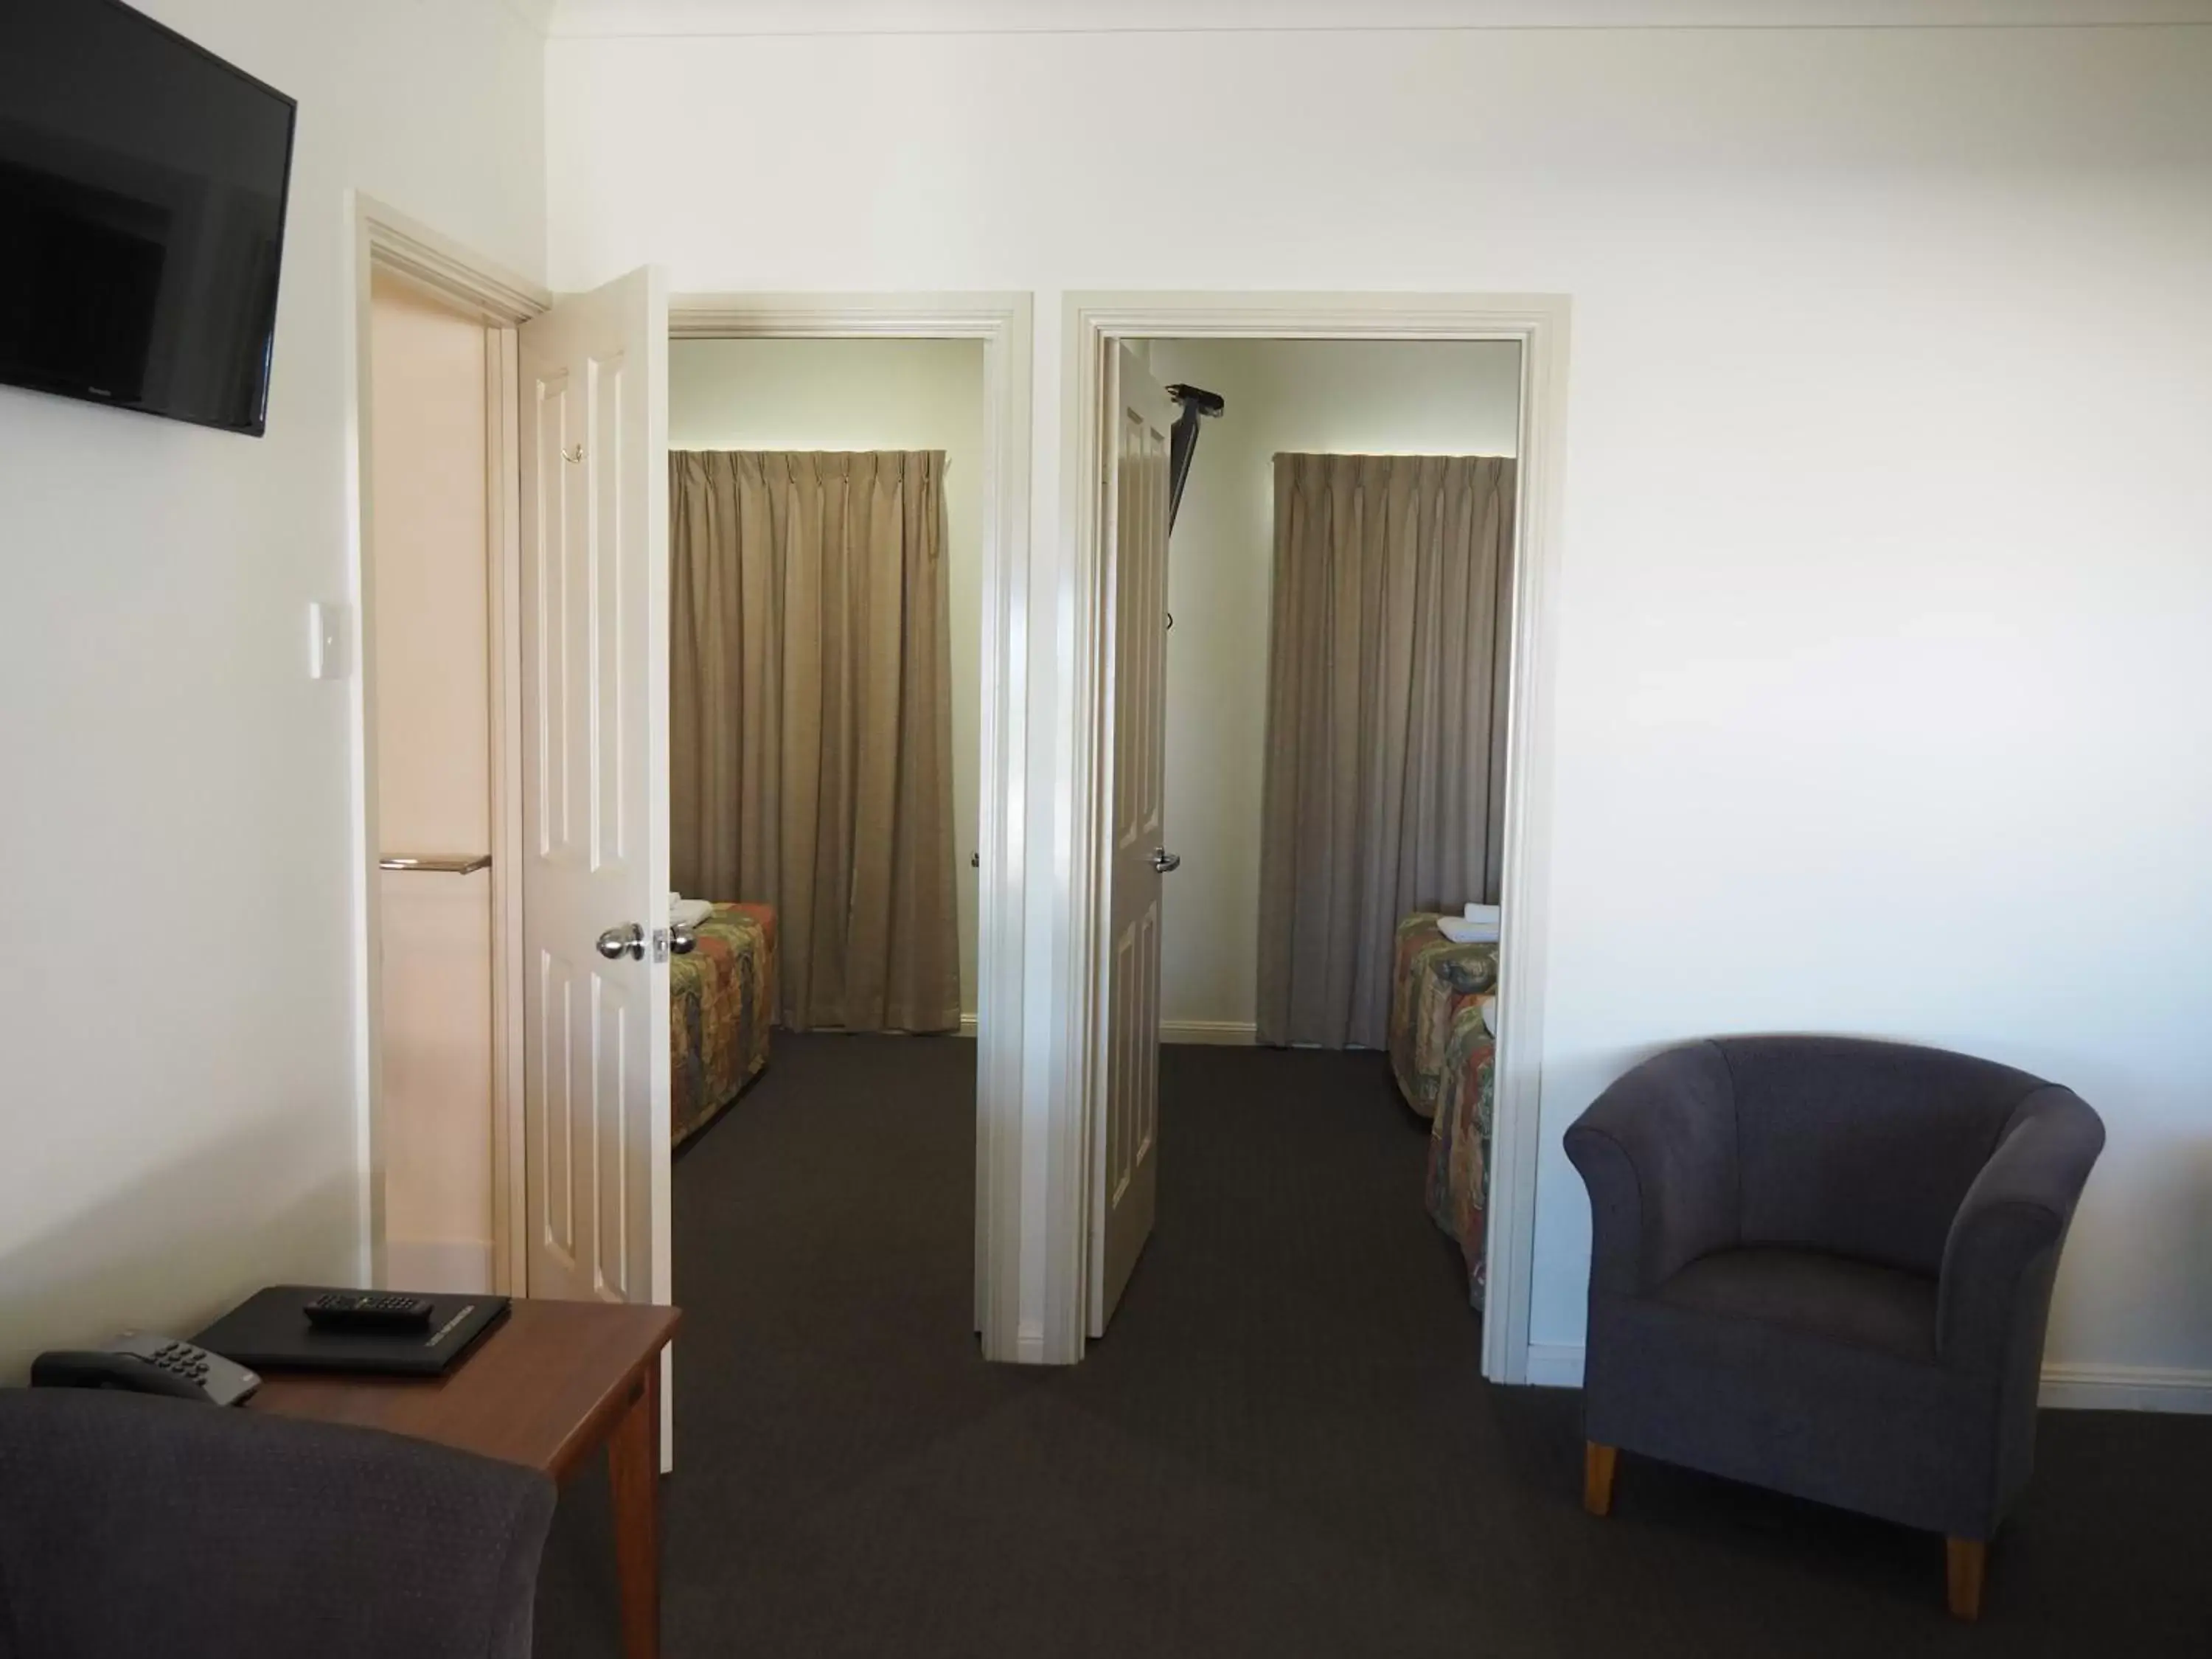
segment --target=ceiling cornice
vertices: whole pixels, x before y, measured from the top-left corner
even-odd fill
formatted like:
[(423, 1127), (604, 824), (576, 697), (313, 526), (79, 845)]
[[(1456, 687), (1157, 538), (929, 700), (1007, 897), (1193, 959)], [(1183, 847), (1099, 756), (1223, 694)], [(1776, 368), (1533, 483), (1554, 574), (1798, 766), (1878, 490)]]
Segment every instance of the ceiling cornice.
[(550, 33), (553, 30), (558, 0), (500, 0), (507, 9), (541, 33)]
[(512, 6), (550, 13), (550, 32), (556, 37), (696, 36), (1498, 28), (1719, 28), (2147, 26), (2212, 23), (2212, 0), (507, 0)]

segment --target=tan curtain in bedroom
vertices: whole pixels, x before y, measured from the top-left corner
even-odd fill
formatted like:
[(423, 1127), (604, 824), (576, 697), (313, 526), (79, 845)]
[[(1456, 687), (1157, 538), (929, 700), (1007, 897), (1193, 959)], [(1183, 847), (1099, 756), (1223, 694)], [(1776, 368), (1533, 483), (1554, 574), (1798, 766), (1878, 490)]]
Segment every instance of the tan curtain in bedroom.
[(1275, 538), (1261, 868), (1257, 1036), (1267, 1043), (1385, 1047), (1395, 927), (1407, 912), (1498, 901), (1516, 471), (1510, 458), (1284, 454), (1275, 459)]
[(781, 1018), (788, 1027), (937, 1032), (957, 1028), (960, 1006), (955, 890), (944, 454), (940, 453), (671, 453), (671, 742), (672, 879), (687, 896), (773, 903), (779, 912)]

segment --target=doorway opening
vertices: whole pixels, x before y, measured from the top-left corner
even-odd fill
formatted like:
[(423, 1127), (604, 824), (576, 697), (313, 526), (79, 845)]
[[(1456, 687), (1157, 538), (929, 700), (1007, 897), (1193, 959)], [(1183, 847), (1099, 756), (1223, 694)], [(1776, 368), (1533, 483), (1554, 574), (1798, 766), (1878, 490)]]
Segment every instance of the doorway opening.
[[(1402, 1206), (1428, 1214), (1460, 1249), (1469, 1299), (1480, 1308), (1483, 1372), (1505, 1381), (1524, 1366), (1528, 1225), (1533, 1212), (1542, 924), (1537, 716), (1562, 302), (1278, 297), (1159, 301), (1136, 296), (1070, 302), (1072, 376), (1099, 510), (1081, 519), (1093, 658), (1080, 732), (1095, 745), (1096, 791), (1080, 816), (1091, 974), (1070, 1042), (1088, 1058), (1079, 1093), (1085, 1175), (1078, 1297), (1090, 1336), (1103, 1334), (1152, 1220), (1160, 1119), (1211, 1125), (1234, 1097), (1345, 1096), (1343, 1111), (1385, 1115), (1404, 1131)], [(1205, 427), (1158, 577), (1144, 569), (1152, 500), (1142, 479), (1166, 451), (1164, 388), (1200, 386), (1227, 404)], [(1176, 1043), (1273, 1047), (1273, 1056), (1189, 1058)], [(1249, 1163), (1267, 1164), (1269, 1113), (1254, 1107)], [(1159, 847), (1127, 810), (1153, 787)], [(1239, 1167), (1218, 1148), (1193, 1148), (1212, 1168)], [(1318, 1050), (1372, 1051), (1352, 1066)], [(1147, 663), (1147, 623), (1162, 643)]]
[[(974, 1083), (969, 1317), (988, 1358), (1017, 1358), (1020, 823), (1024, 732), (1013, 625), (1025, 602), (1028, 302), (1019, 296), (667, 298), (651, 271), (560, 301), (366, 199), (357, 211), (361, 657), (360, 1083), (364, 1152), (363, 1279), (380, 1285), (669, 1300), (672, 1141), (696, 1141), (758, 1073), (781, 1006), (777, 944), (814, 945), (801, 1024), (945, 1030)], [(915, 456), (913, 503), (938, 503), (937, 697), (944, 845), (910, 846), (945, 897), (933, 915), (891, 895), (891, 949), (943, 956), (933, 1015), (878, 1006), (872, 1022), (852, 1017), (878, 967), (850, 954), (824, 990), (826, 948), (776, 918), (765, 951), (761, 925), (789, 892), (726, 891), (711, 865), (671, 882), (665, 827), (695, 777), (670, 781), (669, 449)], [(798, 694), (817, 718), (914, 645), (896, 626)], [(963, 380), (957, 436), (941, 441), (888, 414), (901, 374), (910, 392)], [(447, 785), (450, 823), (379, 809), (410, 774), (428, 770)], [(816, 806), (856, 777), (851, 724), (817, 747)], [(425, 533), (428, 484), (473, 469), (477, 488)], [(436, 374), (392, 355), (405, 328), (441, 343)], [(848, 644), (886, 617), (880, 584), (872, 604), (844, 605)], [(398, 923), (436, 898), (456, 913), (441, 933)], [(913, 732), (893, 728), (894, 777), (920, 773)], [(698, 887), (709, 916), (658, 913), (685, 885)], [(714, 963), (737, 960), (739, 995), (715, 1000)], [(872, 877), (848, 867), (817, 884), (847, 895)], [(872, 855), (866, 823), (846, 826), (847, 854)], [(838, 532), (852, 572), (877, 556), (851, 536)], [(446, 1201), (445, 1222), (417, 1223), (424, 1196)], [(679, 427), (669, 428), (672, 360), (681, 378)], [(825, 568), (820, 523), (800, 571)], [(665, 1027), (650, 1005), (672, 968)]]
[(485, 416), (493, 397), (483, 323), (398, 274), (378, 270), (372, 278), (373, 467), (369, 482), (376, 532), (368, 593), (377, 751), (371, 775), (379, 836), (374, 896), (379, 927), (380, 1070), (386, 1131), (384, 1272), (392, 1281), (434, 1291), (488, 1288), (493, 1272), (491, 1108), (495, 1088), (492, 858), (489, 468)]
[[(692, 527), (704, 544), (708, 505), (726, 516), (744, 491), (757, 501), (852, 499), (852, 469), (863, 456), (875, 500), (921, 508), (934, 480), (943, 513), (942, 568), (916, 594), (944, 606), (941, 685), (919, 672), (908, 677), (903, 706), (942, 722), (943, 766), (927, 769), (933, 790), (951, 784), (951, 940), (939, 918), (924, 940), (914, 910), (896, 910), (897, 949), (953, 946), (957, 1000), (949, 1011), (938, 994), (932, 1026), (953, 1023), (974, 1043), (928, 1050), (939, 1093), (951, 1074), (973, 1068), (971, 1322), (988, 1359), (1034, 1358), (1035, 1335), (1023, 1334), (1019, 1304), (1021, 1047), (1025, 989), (1021, 901), (1027, 725), (1021, 641), (1026, 610), (1030, 303), (1024, 295), (727, 295), (680, 296), (671, 303), (671, 452), (751, 457), (744, 461), (689, 463), (702, 515)], [(817, 1066), (898, 1066), (904, 1038), (842, 1036), (828, 1030), (800, 1038)], [(899, 998), (911, 1004), (920, 979), (905, 970), (897, 985), (870, 979), (853, 1004), (879, 1027), (896, 1024)], [(842, 984), (817, 975), (804, 1024), (841, 1026)], [(866, 544), (921, 552), (929, 526), (908, 517), (895, 539), (887, 521)], [(874, 661), (908, 660), (880, 601), (867, 614), (885, 635)], [(826, 532), (798, 520), (789, 534), (818, 539)], [(830, 773), (852, 781), (857, 750)], [(927, 835), (905, 839), (910, 850), (928, 847)]]
[[(955, 1240), (975, 1237), (982, 864), (983, 580), (990, 477), (985, 338), (708, 332), (678, 313), (668, 354), (670, 883), (698, 946), (671, 964), (677, 1290), (694, 1336), (780, 1326), (795, 1358), (837, 1335), (821, 1290), (884, 1262), (871, 1320), (957, 1339), (973, 1307), (980, 1330), (981, 1257)], [(793, 1271), (766, 1274), (756, 1264), (778, 1258)]]
[(506, 1287), (517, 1278), (524, 1192), (520, 1167), (521, 1010), (516, 991), (520, 753), (507, 734), (520, 690), (505, 666), (516, 635), (517, 327), (547, 307), (550, 296), (382, 204), (359, 198), (356, 208), (356, 374), (359, 410), (354, 594), (358, 617), (355, 707), (357, 821), (356, 1046), (362, 1129), (363, 1282), (455, 1292)]

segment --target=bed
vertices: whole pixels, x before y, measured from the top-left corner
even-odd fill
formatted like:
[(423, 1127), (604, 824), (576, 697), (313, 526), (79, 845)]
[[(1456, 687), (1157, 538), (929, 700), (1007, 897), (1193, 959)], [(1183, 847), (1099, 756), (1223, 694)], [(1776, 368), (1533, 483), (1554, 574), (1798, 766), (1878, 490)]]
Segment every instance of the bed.
[(1462, 1009), (1454, 1018), (1442, 1060), (1431, 1134), (1426, 1196), (1429, 1212), (1437, 1225), (1458, 1243), (1468, 1271), (1470, 1304), (1480, 1310), (1485, 1304), (1487, 1189), (1494, 1107), (1496, 1045), (1480, 1002)]
[(1457, 1243), (1466, 1264), (1471, 1304), (1481, 1308), (1486, 1294), (1486, 1218), (1495, 1081), (1496, 1044), (1485, 1014), (1498, 989), (1498, 946), (1495, 942), (1454, 943), (1441, 933), (1437, 912), (1418, 912), (1405, 917), (1397, 928), (1389, 1033), (1393, 1073), (1410, 1109), (1430, 1121), (1431, 1141), (1425, 1184), (1425, 1206), (1435, 1223)]
[(679, 1146), (726, 1109), (764, 1068), (769, 1057), (770, 1030), (777, 1004), (775, 912), (769, 905), (718, 904), (694, 930), (697, 940), (692, 952), (671, 958), (672, 1141)]
[(1498, 946), (1496, 942), (1455, 944), (1441, 934), (1436, 912), (1416, 912), (1404, 918), (1397, 927), (1389, 1027), (1389, 1045), (1394, 1075), (1407, 1103), (1420, 1117), (1433, 1118), (1443, 1072), (1444, 1055), (1459, 1014), (1498, 988)]

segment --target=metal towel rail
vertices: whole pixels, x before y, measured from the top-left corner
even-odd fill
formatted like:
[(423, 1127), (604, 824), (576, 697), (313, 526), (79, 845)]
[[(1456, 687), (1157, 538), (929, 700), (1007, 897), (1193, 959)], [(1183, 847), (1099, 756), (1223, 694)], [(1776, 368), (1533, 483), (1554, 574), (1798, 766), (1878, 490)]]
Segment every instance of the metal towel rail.
[(429, 858), (393, 857), (380, 858), (380, 870), (465, 875), (489, 868), (493, 861), (489, 853), (471, 857), (433, 857)]

